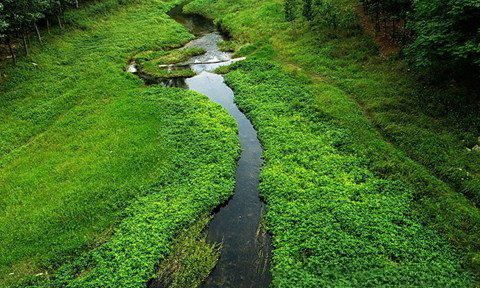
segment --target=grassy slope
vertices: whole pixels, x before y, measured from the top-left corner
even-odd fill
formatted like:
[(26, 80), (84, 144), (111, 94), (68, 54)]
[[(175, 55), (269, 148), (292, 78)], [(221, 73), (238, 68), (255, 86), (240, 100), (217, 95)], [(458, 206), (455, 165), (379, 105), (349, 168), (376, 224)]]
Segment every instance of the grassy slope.
[(2, 71), (8, 78), (2, 83), (0, 103), (0, 223), (0, 286), (4, 287), (25, 277), (57, 266), (71, 256), (110, 239), (107, 243), (62, 268), (56, 284), (68, 281), (81, 286), (111, 287), (114, 283), (120, 287), (138, 286), (151, 276), (155, 265), (170, 249), (171, 239), (180, 227), (184, 227), (228, 197), (232, 191), (236, 157), (238, 148), (235, 124), (220, 108), (197, 94), (181, 90), (144, 87), (137, 77), (123, 72), (127, 59), (140, 51), (183, 43), (193, 36), (164, 14), (170, 4), (153, 0), (118, 8), (116, 0), (105, 0), (69, 16), (70, 21), (82, 28), (65, 32), (62, 36), (50, 38), (43, 48), (35, 51), (30, 58), (22, 60), (17, 67), (7, 67)]
[[(433, 87), (420, 85), (401, 61), (392, 59), (386, 60), (379, 57), (371, 43), (371, 39), (362, 34), (356, 33), (337, 38), (333, 38), (322, 31), (308, 32), (304, 26), (295, 28), (296, 33), (305, 33), (307, 37), (297, 38), (293, 34), (283, 35), (281, 41), (288, 44), (282, 47), (281, 56), (305, 69), (310, 73), (329, 77), (328, 81), (339, 87), (355, 99), (372, 122), (386, 138), (416, 161), (422, 164), (437, 177), (465, 196), (475, 205), (480, 205), (480, 152), (469, 150), (479, 142), (480, 130), (477, 124), (479, 119), (478, 107), (462, 97), (469, 91), (461, 91), (457, 88), (448, 86)], [(318, 48), (318, 43), (322, 43), (321, 49)], [(301, 56), (300, 51), (304, 52)]]
[[(403, 76), (387, 70), (389, 63), (383, 63), (371, 52), (373, 47), (370, 40), (359, 32), (332, 35), (331, 31), (310, 31), (301, 23), (283, 23), (282, 1), (239, 1), (234, 4), (221, 0), (196, 0), (186, 8), (215, 19), (231, 32), (237, 42), (254, 44), (241, 47), (239, 54), (252, 53), (249, 58), (258, 58), (258, 62), (240, 64), (238, 70), (226, 75), (229, 82), (237, 92), (236, 96), (241, 107), (247, 111), (258, 128), (266, 151), (267, 165), (263, 173), (262, 193), (266, 196), (269, 206), (269, 228), (275, 233), (274, 276), (276, 286), (289, 287), (299, 286), (312, 287), (334, 281), (339, 285), (350, 286), (404, 283), (408, 285), (435, 286), (470, 284), (467, 276), (453, 273), (462, 270), (458, 263), (466, 263), (475, 269), (477, 264), (480, 213), (467, 199), (434, 176), (429, 170), (408, 158), (403, 151), (386, 142), (369, 121), (360, 107), (349, 95), (354, 88), (368, 100), (367, 95), (381, 95), (383, 89), (402, 91), (392, 79), (400, 78), (399, 82), (409, 83)], [(427, 134), (434, 138), (439, 129), (452, 139), (462, 133), (419, 117), (419, 131), (433, 130)], [(445, 140), (441, 145), (453, 151), (466, 150)], [(265, 64), (271, 57), (279, 63), (285, 72)], [(461, 253), (457, 254), (443, 241), (446, 237)], [(413, 137), (417, 141), (426, 143), (432, 139)], [(372, 85), (367, 84), (383, 76), (387, 78)], [(411, 119), (415, 119), (416, 110), (410, 109)], [(397, 100), (386, 98), (385, 106)], [(409, 152), (408, 144), (399, 146)]]

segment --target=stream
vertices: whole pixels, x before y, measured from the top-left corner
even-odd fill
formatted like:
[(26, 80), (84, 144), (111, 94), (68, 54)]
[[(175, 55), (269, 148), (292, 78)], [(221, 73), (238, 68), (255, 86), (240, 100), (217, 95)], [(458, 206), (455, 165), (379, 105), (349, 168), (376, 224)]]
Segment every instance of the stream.
[(221, 105), (237, 122), (242, 152), (237, 164), (235, 193), (231, 199), (217, 210), (206, 230), (207, 239), (209, 243), (222, 243), (220, 259), (212, 272), (201, 287), (226, 287), (253, 288), (268, 287), (271, 280), (269, 269), (271, 249), (269, 236), (262, 227), (262, 217), (265, 207), (259, 196), (258, 190), (260, 169), (263, 163), (262, 156), (262, 148), (257, 137), (257, 133), (249, 119), (240, 111), (234, 101), (234, 92), (225, 84), (223, 76), (212, 72), (217, 68), (243, 59), (232, 59), (231, 53), (221, 52), (216, 44), (225, 39), (217, 30), (212, 21), (197, 15), (184, 14), (182, 4), (173, 8), (169, 13), (171, 17), (191, 31), (197, 38), (184, 46), (205, 48), (206, 54), (192, 57), (187, 62), (196, 75), (190, 78), (156, 79), (156, 83), (152, 83), (152, 79), (140, 74), (134, 66), (129, 67), (129, 71), (137, 74), (144, 79), (147, 84), (158, 84), (171, 87), (180, 87), (195, 91), (205, 95), (212, 101)]

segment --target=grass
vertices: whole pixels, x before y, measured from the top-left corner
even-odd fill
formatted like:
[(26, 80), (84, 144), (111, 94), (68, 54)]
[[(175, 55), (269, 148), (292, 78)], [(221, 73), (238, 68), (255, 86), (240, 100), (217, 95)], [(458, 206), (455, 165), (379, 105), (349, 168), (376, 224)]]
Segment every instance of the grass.
[(151, 0), (119, 6), (116, 0), (107, 0), (93, 4), (67, 17), (73, 28), (48, 38), (43, 47), (36, 47), (29, 58), (22, 58), (17, 67), (3, 66), (1, 88), (0, 161), (0, 286), (5, 287), (17, 284), (21, 287), (36, 286), (63, 287), (67, 284), (78, 287), (137, 287), (153, 276), (156, 263), (170, 252), (173, 239), (182, 228), (188, 227), (198, 218), (229, 197), (233, 190), (235, 165), (238, 149), (235, 123), (221, 108), (196, 93), (175, 89), (145, 87), (140, 79), (123, 71), (128, 59), (142, 51), (163, 49), (184, 44), (194, 37), (164, 13), (174, 3)]
[(160, 285), (162, 287), (182, 288), (187, 287), (199, 287), (202, 282), (206, 279), (215, 266), (220, 256), (220, 247), (216, 245), (207, 243), (206, 237), (203, 231), (212, 217), (202, 217), (198, 222), (184, 230), (177, 238), (174, 245), (173, 251), (159, 266), (157, 273)]
[[(427, 168), (438, 178), (442, 180), (458, 192), (463, 194), (475, 205), (480, 205), (480, 153), (470, 150), (477, 144), (480, 131), (477, 124), (479, 117), (474, 111), (478, 110), (477, 104), (466, 96), (467, 92), (457, 87), (442, 84), (435, 86), (427, 84), (419, 85), (418, 81), (402, 62), (394, 59), (382, 60), (371, 47), (371, 40), (362, 35), (355, 34), (338, 39), (330, 39), (323, 33), (316, 31), (301, 39), (294, 38), (296, 34), (283, 35), (282, 43), (291, 42), (282, 49), (282, 55), (311, 73), (326, 76), (330, 82), (343, 90), (355, 99), (365, 113), (382, 134), (410, 157)], [(300, 57), (298, 47), (302, 47), (304, 54)], [(324, 43), (320, 52), (317, 43)], [(304, 31), (308, 28), (304, 26), (297, 29)]]
[(470, 287), (472, 283), (471, 275), (462, 268), (460, 259), (451, 246), (434, 231), (421, 225), (417, 219), (411, 215), (413, 192), (409, 185), (398, 181), (378, 178), (368, 167), (368, 159), (355, 153), (355, 148), (350, 145), (348, 129), (334, 120), (331, 114), (318, 108), (319, 95), (342, 93), (329, 85), (311, 85), (289, 75), (267, 61), (251, 61), (238, 65), (236, 70), (227, 75), (228, 82), (235, 91), (238, 104), (254, 121), (265, 148), (266, 165), (262, 172), (261, 192), (268, 203), (267, 226), (274, 236), (273, 271), (273, 287), (384, 286), (399, 283), (407, 287)]
[(223, 52), (235, 52), (236, 48), (236, 43), (232, 41), (226, 40), (225, 40), (218, 43), (219, 50)]
[[(262, 191), (269, 207), (267, 226), (274, 235), (274, 287), (315, 287), (334, 283), (339, 286), (367, 286), (404, 284), (408, 286), (472, 286), (472, 278), (463, 266), (477, 274), (479, 267), (479, 228), (480, 214), (471, 195), (439, 172), (437, 165), (450, 169), (450, 173), (467, 170), (472, 180), (479, 175), (474, 172), (479, 166), (475, 155), (457, 142), (460, 136), (470, 134), (467, 128), (452, 124), (451, 118), (437, 114), (435, 119), (425, 113), (424, 105), (405, 100), (411, 91), (427, 92), (414, 84), (399, 60), (379, 58), (373, 41), (354, 25), (348, 31), (308, 26), (302, 22), (286, 23), (283, 19), (283, 2), (274, 0), (252, 1), (196, 0), (185, 7), (189, 11), (203, 14), (213, 19), (244, 45), (237, 51), (257, 62), (238, 64), (238, 69), (226, 75), (228, 82), (235, 90), (238, 103), (252, 119), (265, 146), (266, 164), (262, 178)], [(397, 128), (397, 139), (388, 134), (386, 127)], [(372, 107), (388, 114), (381, 121)], [(455, 154), (468, 157), (446, 157)], [(428, 98), (434, 99), (435, 89)], [(351, 5), (352, 1), (342, 1), (346, 5)], [(430, 161), (420, 159), (421, 154)], [(465, 117), (470, 121), (476, 117)]]

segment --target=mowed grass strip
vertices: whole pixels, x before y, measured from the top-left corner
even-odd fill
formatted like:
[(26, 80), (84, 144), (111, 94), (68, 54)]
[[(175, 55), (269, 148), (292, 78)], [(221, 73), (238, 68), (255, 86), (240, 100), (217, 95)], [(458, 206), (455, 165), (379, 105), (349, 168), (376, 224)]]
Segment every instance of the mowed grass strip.
[[(126, 4), (120, 8), (116, 0), (99, 1), (66, 17), (74, 28), (49, 38), (44, 46), (34, 50), (31, 57), (22, 59), (17, 67), (5, 67), (1, 91), (0, 136), (0, 286), (21, 285), (71, 285), (103, 287), (130, 287), (141, 286), (154, 272), (154, 266), (168, 251), (175, 233), (226, 199), (233, 191), (235, 165), (238, 149), (235, 122), (218, 106), (210, 103), (206, 97), (182, 90), (144, 87), (140, 79), (123, 71), (129, 58), (141, 51), (183, 44), (194, 36), (164, 14), (173, 3), (152, 0)], [(58, 275), (45, 282), (39, 281), (51, 277), (52, 271), (65, 262)]]

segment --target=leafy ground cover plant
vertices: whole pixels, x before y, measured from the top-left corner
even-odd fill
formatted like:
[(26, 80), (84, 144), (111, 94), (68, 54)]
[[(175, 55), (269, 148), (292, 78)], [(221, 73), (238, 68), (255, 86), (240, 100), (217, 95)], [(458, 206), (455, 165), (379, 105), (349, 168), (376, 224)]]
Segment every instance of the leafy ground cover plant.
[(143, 52), (133, 58), (134, 60), (140, 70), (150, 76), (158, 78), (175, 78), (182, 77), (187, 78), (196, 75), (188, 65), (182, 66), (170, 66), (174, 64), (179, 64), (186, 61), (192, 57), (204, 54), (206, 50), (196, 47), (191, 48), (180, 48), (171, 50), (153, 51)]
[(273, 273), (273, 287), (319, 287), (323, 286), (374, 287), (391, 285), (437, 287), (447, 286), (470, 287), (473, 282), (472, 276), (462, 268), (461, 260), (450, 245), (435, 231), (422, 225), (412, 213), (413, 189), (407, 184), (394, 180), (382, 179), (369, 169), (369, 158), (355, 152), (356, 147), (350, 145), (350, 130), (336, 121), (334, 117), (319, 106), (319, 100), (326, 94), (341, 94), (342, 92), (327, 84), (310, 85), (285, 73), (278, 67), (266, 61), (250, 61), (237, 65), (236, 69), (227, 75), (228, 83), (234, 88), (238, 104), (254, 121), (265, 149), (266, 164), (261, 175), (261, 192), (268, 203), (267, 226), (274, 236)]

